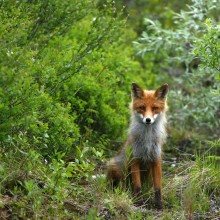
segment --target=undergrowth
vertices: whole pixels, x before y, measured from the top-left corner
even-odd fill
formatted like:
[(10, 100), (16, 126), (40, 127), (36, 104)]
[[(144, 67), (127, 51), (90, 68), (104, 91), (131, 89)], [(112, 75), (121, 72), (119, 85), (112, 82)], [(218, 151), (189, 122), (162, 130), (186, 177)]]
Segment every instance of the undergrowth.
[[(219, 167), (220, 165), (217, 156), (214, 160), (209, 151), (199, 155), (195, 155), (195, 160), (193, 161), (188, 158), (182, 158), (174, 165), (176, 165), (172, 172), (166, 173), (168, 167), (164, 166), (163, 189), (164, 211), (156, 211), (153, 205), (153, 188), (147, 184), (143, 191), (146, 205), (140, 207), (134, 206), (134, 199), (130, 190), (127, 190), (121, 187), (114, 189), (107, 187), (106, 189), (106, 181), (103, 176), (97, 177), (93, 184), (95, 184), (99, 189), (98, 191), (102, 192), (99, 196), (99, 205), (97, 206), (96, 213), (99, 218), (97, 219), (201, 219), (205, 218), (212, 219), (218, 219), (220, 212), (219, 206), (220, 204), (220, 195), (219, 186), (220, 182)], [(219, 145), (215, 145), (212, 141), (212, 145), (219, 149)]]
[(0, 184), (1, 187), (0, 208), (2, 219), (16, 219), (17, 217), (25, 219), (103, 219), (194, 219), (200, 219), (208, 215), (210, 219), (216, 219), (220, 212), (220, 195), (219, 186), (220, 182), (219, 167), (219, 158), (214, 156), (211, 152), (214, 148), (219, 149), (219, 141), (209, 142), (210, 150), (200, 155), (195, 155), (195, 161), (188, 158), (179, 158), (174, 167), (170, 164), (164, 164), (163, 189), (163, 193), (164, 207), (163, 211), (157, 211), (153, 205), (153, 192), (152, 188), (148, 183), (144, 189), (144, 197), (146, 202), (145, 206), (139, 207), (135, 205), (131, 190), (120, 187), (112, 189), (107, 182), (105, 174), (105, 160), (106, 155), (101, 151), (95, 150), (95, 146), (82, 151), (78, 147), (78, 158), (69, 162), (64, 160), (64, 155), (57, 153), (56, 157), (50, 163), (34, 150), (24, 151), (17, 145), (14, 152), (1, 148)]

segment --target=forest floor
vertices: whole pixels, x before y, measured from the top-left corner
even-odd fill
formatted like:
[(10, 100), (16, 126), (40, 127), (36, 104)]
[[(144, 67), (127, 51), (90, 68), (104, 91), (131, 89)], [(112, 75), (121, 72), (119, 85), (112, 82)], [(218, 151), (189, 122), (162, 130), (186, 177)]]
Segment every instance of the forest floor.
[[(0, 219), (86, 219), (90, 220), (97, 219), (123, 220), (128, 219), (132, 220), (153, 219), (163, 220), (176, 219), (215, 220), (220, 219), (220, 201), (219, 178), (219, 166), (215, 173), (210, 169), (211, 164), (207, 164), (197, 160), (197, 156), (193, 149), (194, 144), (189, 141), (183, 141), (173, 147), (169, 144), (165, 146), (163, 160), (163, 194), (164, 210), (157, 210), (154, 206), (154, 193), (151, 186), (147, 184), (143, 188), (144, 198), (147, 203), (143, 206), (136, 206), (130, 190), (120, 187), (113, 190), (108, 186), (105, 174), (106, 166), (105, 166), (107, 159), (98, 162), (96, 169), (86, 178), (82, 178), (79, 182), (72, 178), (70, 188), (65, 190), (68, 194), (64, 200), (54, 202), (53, 198), (46, 194), (44, 190), (47, 182), (43, 184), (39, 181), (37, 184), (39, 188), (33, 185), (29, 194), (22, 184), (21, 176), (19, 176), (16, 184), (14, 190), (8, 190), (0, 199)], [(38, 180), (29, 180), (32, 184)], [(7, 184), (15, 184), (11, 182)], [(38, 192), (42, 189), (42, 193)]]
[[(200, 176), (203, 180), (203, 175), (198, 168), (198, 165), (196, 161), (196, 154), (191, 142), (189, 140), (185, 140), (174, 147), (165, 147), (163, 159), (163, 180), (164, 208), (162, 211), (158, 210), (154, 207), (154, 201), (152, 188), (148, 186), (146, 188), (147, 191), (144, 196), (147, 202), (144, 206), (135, 206), (130, 190), (120, 190), (122, 189), (111, 190), (102, 185), (106, 183), (105, 176), (105, 165), (100, 166), (97, 170), (97, 174), (93, 176), (96, 177), (94, 182), (89, 184), (87, 188), (93, 191), (97, 196), (96, 200), (93, 200), (92, 203), (87, 203), (88, 207), (85, 209), (87, 210), (95, 208), (97, 212), (98, 219), (168, 219), (198, 219), (215, 220), (220, 219), (220, 189), (212, 189), (205, 193), (205, 188), (204, 184), (209, 184), (209, 177), (204, 181), (199, 182)], [(208, 168), (205, 165), (201, 168), (204, 173), (209, 172)], [(99, 178), (104, 178), (104, 182), (99, 180)], [(186, 172), (187, 169), (195, 171)]]

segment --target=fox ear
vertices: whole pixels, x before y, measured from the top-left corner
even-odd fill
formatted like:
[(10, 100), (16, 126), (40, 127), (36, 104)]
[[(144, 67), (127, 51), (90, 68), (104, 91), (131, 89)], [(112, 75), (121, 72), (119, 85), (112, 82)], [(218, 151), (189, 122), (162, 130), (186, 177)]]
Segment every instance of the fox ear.
[(138, 85), (136, 83), (132, 83), (131, 90), (131, 94), (132, 98), (142, 98), (144, 93), (143, 89)]
[(158, 88), (155, 93), (155, 96), (160, 99), (162, 99), (166, 98), (169, 90), (168, 84), (164, 84)]

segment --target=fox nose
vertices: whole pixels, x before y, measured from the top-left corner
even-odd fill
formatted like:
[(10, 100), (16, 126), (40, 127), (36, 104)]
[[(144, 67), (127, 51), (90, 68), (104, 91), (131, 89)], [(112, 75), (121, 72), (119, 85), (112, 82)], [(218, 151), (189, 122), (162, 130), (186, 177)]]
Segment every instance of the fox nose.
[(146, 118), (145, 122), (146, 120), (146, 124), (151, 124), (151, 119), (150, 118)]

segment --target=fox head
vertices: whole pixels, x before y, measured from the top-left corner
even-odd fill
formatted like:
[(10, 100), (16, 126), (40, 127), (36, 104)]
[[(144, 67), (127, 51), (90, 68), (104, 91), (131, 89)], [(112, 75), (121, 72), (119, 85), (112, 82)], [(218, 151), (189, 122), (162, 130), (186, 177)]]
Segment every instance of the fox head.
[(157, 89), (155, 90), (145, 90), (135, 83), (132, 83), (131, 94), (132, 99), (131, 108), (135, 115), (145, 124), (150, 125), (154, 123), (157, 119), (159, 115), (165, 112), (167, 107), (166, 102), (166, 100), (169, 88), (168, 89), (168, 84), (164, 84)]

